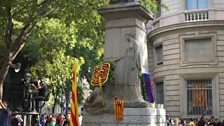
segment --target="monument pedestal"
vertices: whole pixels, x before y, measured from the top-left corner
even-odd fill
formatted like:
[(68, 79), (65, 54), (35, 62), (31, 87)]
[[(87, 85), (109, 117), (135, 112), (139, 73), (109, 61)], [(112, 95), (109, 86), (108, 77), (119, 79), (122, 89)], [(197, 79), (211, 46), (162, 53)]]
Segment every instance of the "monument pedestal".
[[(143, 99), (141, 91), (141, 81), (139, 75), (148, 72), (148, 57), (147, 44), (146, 37), (147, 39), (145, 23), (149, 20), (153, 19), (152, 13), (150, 13), (143, 7), (138, 3), (138, 0), (111, 0), (109, 6), (97, 11), (106, 19), (106, 32), (104, 48), (104, 60), (112, 62), (115, 66), (114, 71), (114, 82), (107, 85), (109, 87), (104, 87), (103, 90), (105, 105), (102, 107), (100, 99), (102, 97), (97, 89), (93, 91), (90, 97), (90, 100), (87, 100), (84, 105), (84, 113), (82, 121), (82, 126), (166, 126), (166, 114), (165, 110), (160, 105), (158, 108), (152, 107), (147, 107), (147, 104)], [(117, 121), (113, 113), (113, 102), (115, 97), (120, 98), (124, 101), (124, 115), (122, 121)], [(146, 104), (142, 106), (141, 103), (146, 103)], [(94, 112), (98, 112), (98, 114), (94, 114)], [(109, 109), (110, 111), (106, 111)]]
[(124, 108), (124, 116), (123, 120), (119, 121), (115, 120), (114, 114), (109, 114), (91, 115), (85, 112), (82, 121), (82, 126), (166, 126), (166, 113), (165, 109), (161, 108)]

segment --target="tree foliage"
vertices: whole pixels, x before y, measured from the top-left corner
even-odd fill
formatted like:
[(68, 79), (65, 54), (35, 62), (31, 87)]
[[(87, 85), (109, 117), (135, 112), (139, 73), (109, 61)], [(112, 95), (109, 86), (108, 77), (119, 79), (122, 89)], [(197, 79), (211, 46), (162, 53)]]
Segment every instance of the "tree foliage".
[[(104, 35), (103, 25), (101, 17), (97, 14), (96, 9), (89, 8), (89, 4), (86, 5), (90, 10), (83, 12), (81, 16), (79, 12), (75, 15), (71, 14), (76, 17), (71, 18), (71, 15), (64, 17), (59, 13), (59, 17), (54, 14), (54, 17), (44, 19), (38, 23), (34, 34), (27, 40), (28, 44), (24, 51), (24, 55), (29, 61), (31, 63), (33, 62), (31, 69), (33, 75), (39, 73), (43, 73), (48, 76), (50, 84), (49, 85), (51, 91), (54, 96), (60, 95), (65, 92), (65, 88), (69, 87), (71, 83), (71, 78), (72, 66), (75, 62), (78, 67), (83, 67), (80, 69), (80, 77), (84, 76), (89, 76), (88, 70), (97, 63), (102, 54), (102, 46)], [(82, 101), (83, 97), (79, 97), (79, 101)], [(80, 82), (78, 88), (82, 89)], [(90, 14), (90, 16), (86, 15)], [(79, 90), (80, 94), (81, 90)]]
[[(8, 71), (9, 66), (21, 50), (26, 45), (26, 49), (22, 53), (32, 67), (31, 69), (33, 76), (38, 73), (43, 73), (49, 77), (51, 90), (53, 93), (55, 89), (62, 89), (61, 87), (65, 84), (65, 80), (71, 78), (71, 68), (75, 61), (79, 67), (88, 61), (99, 58), (102, 54), (103, 30), (102, 20), (95, 10), (105, 6), (108, 2), (108, 0), (68, 0), (64, 1), (60, 0), (8, 0), (2, 0), (0, 3), (0, 29), (1, 27), (0, 36), (0, 68), (1, 66), (0, 75), (0, 84), (1, 88), (5, 77)], [(2, 94), (1, 90), (0, 94)]]
[[(64, 92), (64, 88), (67, 88), (71, 79), (71, 74), (72, 66), (74, 63), (78, 66), (79, 76), (81, 77), (85, 76), (89, 81), (91, 77), (91, 72), (100, 61), (102, 57), (103, 51), (102, 45), (104, 40), (104, 23), (101, 18), (97, 13), (97, 9), (105, 7), (108, 4), (109, 0), (35, 0), (1, 0), (0, 3), (0, 58), (0, 100), (2, 96), (2, 87), (4, 79), (7, 74), (10, 65), (19, 53), (26, 59), (29, 65), (28, 66), (27, 71), (31, 72), (37, 80), (38, 74), (43, 74), (47, 77), (50, 90), (54, 96)], [(141, 0), (143, 5), (151, 7), (149, 8), (156, 8), (154, 0)], [(25, 46), (25, 50), (21, 51)]]
[(162, 2), (160, 1), (162, 0), (140, 0), (141, 5), (145, 7), (146, 9), (151, 11), (155, 13), (158, 12), (161, 8), (165, 8), (164, 9), (169, 11), (171, 9), (167, 8), (169, 7), (167, 6)]

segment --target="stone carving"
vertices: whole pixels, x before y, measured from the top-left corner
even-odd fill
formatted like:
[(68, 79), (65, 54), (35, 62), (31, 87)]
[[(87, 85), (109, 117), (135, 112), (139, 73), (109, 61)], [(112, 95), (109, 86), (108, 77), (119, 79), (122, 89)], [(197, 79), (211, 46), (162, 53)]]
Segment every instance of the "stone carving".
[[(119, 74), (120, 78), (115, 78), (119, 80), (112, 83), (113, 84), (108, 84), (104, 86), (103, 87), (103, 96), (101, 95), (99, 86), (98, 88), (97, 86), (92, 93), (87, 99), (84, 104), (84, 107), (87, 112), (91, 114), (112, 113), (113, 113), (114, 106), (113, 108), (114, 103), (113, 102), (115, 97), (122, 98), (124, 101), (124, 105), (125, 107), (134, 108), (143, 108), (148, 106), (148, 103), (143, 99), (141, 91), (141, 83), (139, 76), (141, 76), (141, 51), (142, 51), (140, 43), (134, 38), (135, 34), (131, 34), (129, 33), (124, 36), (128, 45), (125, 52), (123, 56), (119, 56), (121, 57), (114, 60), (113, 61), (114, 65), (120, 67), (116, 69), (120, 69)], [(102, 103), (102, 99), (104, 99), (104, 106)]]
[(120, 85), (122, 88), (121, 94), (119, 94), (121, 97), (122, 95), (125, 101), (125, 106), (130, 107), (147, 107), (147, 104), (143, 99), (141, 91), (141, 81), (139, 77), (141, 76), (141, 51), (142, 51), (140, 43), (134, 38), (135, 34), (129, 33), (125, 35), (125, 37), (127, 41), (129, 46), (128, 46), (126, 54), (124, 55), (124, 59), (123, 59), (116, 63), (119, 64), (123, 64), (123, 81), (121, 81)]
[(95, 87), (94, 91), (93, 91), (89, 97), (87, 98), (85, 103), (84, 104), (85, 109), (86, 107), (86, 111), (91, 112), (96, 111), (94, 112), (95, 114), (99, 112), (98, 108), (102, 108), (103, 106), (102, 102), (103, 98), (103, 97), (100, 93), (100, 89), (99, 87)]
[[(113, 113), (114, 108), (113, 105), (113, 97), (114, 95), (112, 93), (113, 89), (113, 85), (107, 84), (109, 85), (105, 85), (105, 87), (103, 87), (103, 91), (101, 95), (100, 89), (99, 87), (95, 87), (94, 91), (91, 94), (86, 100), (84, 104), (84, 110), (90, 114), (94, 114), (94, 115), (98, 114), (107, 113)], [(102, 99), (104, 103), (103, 105), (102, 103)]]
[[(125, 83), (129, 84), (133, 82), (129, 76), (130, 72), (135, 70), (136, 68), (137, 70), (137, 71), (140, 75), (141, 70), (141, 66), (140, 53), (141, 49), (140, 51), (140, 46), (137, 40), (135, 38), (134, 40), (134, 35), (132, 34), (126, 34), (126, 37), (125, 35), (127, 42), (128, 40), (129, 46), (129, 47), (127, 51), (127, 60), (125, 64), (126, 64), (126, 68), (129, 70), (125, 70), (126, 74), (125, 75)], [(133, 62), (130, 62), (131, 61)], [(132, 63), (134, 64), (131, 64)]]

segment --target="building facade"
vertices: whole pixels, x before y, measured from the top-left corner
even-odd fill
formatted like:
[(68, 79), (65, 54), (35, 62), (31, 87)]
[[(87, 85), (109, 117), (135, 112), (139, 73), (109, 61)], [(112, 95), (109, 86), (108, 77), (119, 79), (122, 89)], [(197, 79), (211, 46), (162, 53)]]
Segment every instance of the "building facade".
[(207, 117), (213, 115), (217, 118), (224, 119), (224, 0), (162, 0), (161, 2), (165, 4), (169, 7), (170, 11), (163, 9), (161, 11), (152, 24), (152, 30), (148, 34), (148, 45), (149, 67), (150, 71), (153, 75), (154, 81), (154, 91), (156, 102), (164, 104), (167, 111), (172, 117), (188, 118), (192, 117), (195, 118), (204, 115)]

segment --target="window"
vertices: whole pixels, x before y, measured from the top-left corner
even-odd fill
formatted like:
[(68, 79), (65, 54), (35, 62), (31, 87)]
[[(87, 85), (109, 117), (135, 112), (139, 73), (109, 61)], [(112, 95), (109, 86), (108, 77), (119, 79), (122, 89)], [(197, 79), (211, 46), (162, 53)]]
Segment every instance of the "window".
[(187, 114), (190, 115), (212, 115), (212, 81), (210, 80), (187, 80)]
[(158, 45), (160, 46), (155, 47), (156, 59), (156, 64), (159, 65), (163, 64), (163, 53), (162, 48), (163, 50), (162, 45)]
[(163, 82), (159, 82), (161, 83), (156, 83), (156, 103), (159, 104), (164, 104), (164, 93)]
[(193, 39), (185, 40), (184, 47), (184, 60), (188, 62), (197, 62), (201, 61), (202, 62), (206, 61), (210, 61), (214, 60), (214, 50), (213, 45), (211, 41), (211, 38), (205, 38), (201, 39)]
[(186, 3), (187, 7), (186, 5), (187, 10), (193, 10), (204, 9), (208, 9), (208, 0), (187, 0)]

